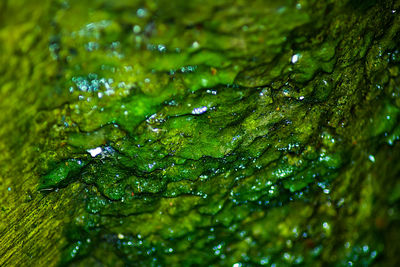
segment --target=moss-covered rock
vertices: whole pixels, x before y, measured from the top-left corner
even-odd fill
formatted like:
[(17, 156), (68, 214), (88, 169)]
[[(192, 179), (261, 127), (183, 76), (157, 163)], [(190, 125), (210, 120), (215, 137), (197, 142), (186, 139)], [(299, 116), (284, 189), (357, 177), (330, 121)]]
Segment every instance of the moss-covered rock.
[[(1, 149), (14, 151), (0, 157), (7, 165), (0, 170), (2, 187), (12, 190), (0, 196), (3, 201), (15, 188), (19, 194), (29, 194), (23, 208), (39, 212), (31, 221), (55, 222), (54, 226), (41, 224), (52, 236), (48, 242), (44, 239), (37, 244), (27, 241), (31, 257), (16, 259), (20, 254), (0, 250), (5, 256), (1, 264), (56, 264), (76, 266), (137, 266), (204, 265), (227, 266), (349, 265), (396, 264), (398, 250), (399, 187), (396, 179), (400, 172), (396, 162), (400, 157), (400, 135), (399, 60), (398, 51), (400, 26), (397, 1), (234, 1), (103, 1), (45, 1), (42, 7), (26, 6), (34, 15), (29, 21), (29, 12), (17, 13), (24, 1), (6, 1), (0, 8), (3, 13), (0, 47), (9, 53), (1, 57), (3, 75), (0, 96), (11, 95), (0, 118)], [(24, 214), (13, 196), (12, 204), (2, 204), (5, 215), (13, 218), (10, 223), (0, 225), (3, 232), (9, 231)], [(20, 248), (18, 242), (25, 241), (16, 231), (0, 236), (4, 248)], [(49, 249), (49, 242), (59, 242), (52, 255), (40, 254), (40, 248)], [(67, 210), (63, 217), (55, 218), (51, 214)], [(29, 97), (18, 104), (23, 95)]]

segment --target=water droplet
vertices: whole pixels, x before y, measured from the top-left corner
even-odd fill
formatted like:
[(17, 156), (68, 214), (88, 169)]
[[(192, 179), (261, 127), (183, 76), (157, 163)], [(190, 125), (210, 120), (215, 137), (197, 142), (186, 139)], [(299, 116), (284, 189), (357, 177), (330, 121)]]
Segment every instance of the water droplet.
[(133, 32), (136, 34), (140, 33), (141, 29), (141, 28), (139, 25), (135, 25), (133, 28)]
[(298, 62), (300, 56), (297, 54), (296, 54), (292, 56), (291, 61), (294, 65), (297, 61)]
[(204, 113), (209, 109), (205, 106), (202, 107), (193, 109), (192, 112), (192, 114), (197, 115), (199, 115)]
[(199, 48), (199, 44), (196, 40), (194, 43), (193, 41), (192, 47), (195, 49)]
[(369, 157), (368, 157), (371, 162), (375, 163), (375, 157), (373, 155), (369, 155)]
[(146, 16), (147, 14), (147, 10), (142, 8), (139, 8), (136, 13), (139, 18), (142, 18)]
[(102, 152), (102, 148), (100, 147), (99, 147), (92, 149), (88, 149), (87, 152), (91, 154), (92, 157), (96, 157), (98, 155)]

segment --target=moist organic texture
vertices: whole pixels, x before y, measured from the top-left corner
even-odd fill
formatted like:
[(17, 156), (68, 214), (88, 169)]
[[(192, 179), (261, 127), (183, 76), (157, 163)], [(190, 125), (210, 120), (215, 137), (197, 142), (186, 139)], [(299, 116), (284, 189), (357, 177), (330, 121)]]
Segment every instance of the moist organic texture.
[(2, 150), (0, 172), (2, 208), (0, 230), (0, 265), (132, 266), (188, 266), (192, 265), (233, 266), (316, 266), (379, 265), (394, 266), (398, 265), (399, 237), (400, 164), (400, 127), (399, 32), (398, 1), (179, 1), (71, 1), (43, 1), (41, 6), (23, 1), (6, 1), (0, 4), (0, 49), (7, 52), (0, 56), (1, 85), (0, 146)]

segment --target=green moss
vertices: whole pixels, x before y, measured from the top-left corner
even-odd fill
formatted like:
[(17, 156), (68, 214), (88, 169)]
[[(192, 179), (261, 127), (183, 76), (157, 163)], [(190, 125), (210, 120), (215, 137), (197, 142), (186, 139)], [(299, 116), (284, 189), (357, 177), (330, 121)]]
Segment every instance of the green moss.
[[(39, 226), (49, 232), (51, 242), (61, 242), (55, 253), (40, 253), (41, 247), (49, 248), (47, 240), (28, 247), (33, 257), (18, 262), (11, 252), (3, 252), (16, 263), (28, 264), (47, 257), (54, 264), (77, 266), (152, 266), (199, 265), (222, 266), (357, 265), (394, 265), (399, 250), (397, 229), (398, 221), (398, 176), (400, 103), (398, 53), (400, 21), (396, 15), (399, 4), (395, 1), (274, 1), (105, 1), (71, 0), (62, 2), (48, 0), (40, 7), (26, 6), (26, 11), (20, 11), (26, 1), (8, 1), (0, 6), (0, 22), (6, 26), (0, 31), (0, 48), (9, 54), (1, 57), (0, 97), (11, 96), (0, 117), (0, 147), (4, 151), (14, 151), (0, 157), (11, 162), (0, 170), (0, 178), (6, 187), (56, 201), (55, 208), (64, 202), (62, 219), (53, 219), (53, 213), (41, 213), (33, 220), (54, 221), (63, 227), (56, 236), (51, 224)], [(9, 241), (1, 235), (2, 248), (17, 247), (25, 240)], [(15, 211), (6, 213), (17, 218), (25, 213), (14, 203)], [(33, 201), (32, 210), (42, 210), (47, 204)], [(21, 163), (28, 166), (4, 175)], [(0, 259), (0, 265), (10, 263)], [(23, 178), (11, 180), (12, 175)]]
[(78, 175), (85, 164), (82, 160), (78, 159), (70, 159), (60, 163), (49, 173), (43, 176), (41, 182), (39, 189), (43, 190), (60, 187), (66, 184), (71, 182), (71, 180)]

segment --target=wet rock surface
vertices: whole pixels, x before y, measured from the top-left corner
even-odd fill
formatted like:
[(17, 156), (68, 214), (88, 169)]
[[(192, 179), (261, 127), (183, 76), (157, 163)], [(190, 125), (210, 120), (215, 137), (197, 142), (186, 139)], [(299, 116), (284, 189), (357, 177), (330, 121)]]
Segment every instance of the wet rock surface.
[[(43, 84), (41, 93), (32, 93), (31, 112), (20, 111), (27, 122), (27, 133), (10, 123), (1, 131), (16, 130), (20, 136), (37, 134), (40, 139), (26, 137), (26, 155), (3, 156), (27, 161), (36, 175), (27, 186), (4, 175), (16, 189), (36, 191), (34, 196), (62, 203), (66, 219), (59, 219), (62, 235), (58, 257), (59, 264), (75, 266), (198, 265), (232, 266), (349, 265), (396, 264), (399, 236), (395, 229), (399, 222), (399, 168), (395, 162), (400, 158), (399, 50), (398, 1), (258, 1), (229, 3), (225, 1), (153, 1), (49, 1), (42, 8), (51, 23), (36, 34), (29, 22), (21, 36), (28, 36), (19, 50), (10, 45), (7, 49), (16, 53), (47, 50), (42, 59), (17, 60), (18, 64), (31, 64), (22, 76), (30, 81), (11, 95), (11, 99), (17, 99), (31, 87), (37, 91), (39, 84)], [(13, 68), (3, 67), (7, 83), (0, 88), (3, 96), (16, 84)], [(20, 139), (3, 137), (2, 146), (7, 148)], [(41, 31), (48, 34), (42, 45), (29, 40), (42, 36)], [(15, 27), (5, 19), (4, 38)], [(15, 12), (14, 4), (6, 2), (0, 9)], [(48, 67), (40, 69), (34, 61), (47, 62)], [(14, 105), (9, 113), (19, 111)], [(28, 171), (21, 169), (13, 172), (23, 173)]]

